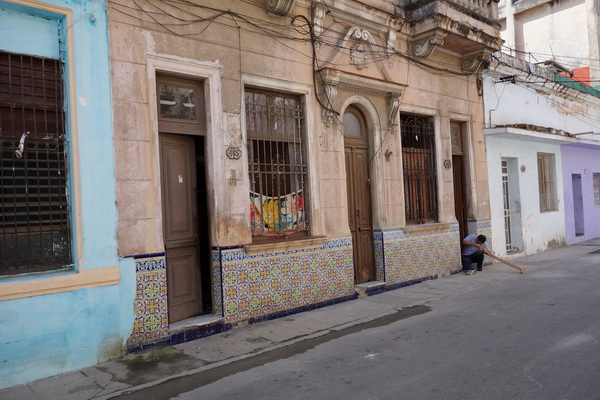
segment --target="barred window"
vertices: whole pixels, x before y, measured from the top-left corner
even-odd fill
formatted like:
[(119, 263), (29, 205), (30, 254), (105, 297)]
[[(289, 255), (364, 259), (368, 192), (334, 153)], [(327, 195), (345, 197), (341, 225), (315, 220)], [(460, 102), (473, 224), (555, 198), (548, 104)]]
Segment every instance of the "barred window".
[(299, 97), (279, 93), (250, 89), (245, 90), (246, 121), (248, 144), (248, 155), (250, 182), (250, 209), (252, 234), (256, 237), (287, 237), (294, 234), (306, 234), (309, 227), (306, 209), (307, 169), (303, 137), (304, 121), (304, 111)]
[(538, 168), (538, 179), (539, 187), (540, 209), (541, 212), (557, 210), (556, 180), (555, 173), (555, 161), (554, 154), (539, 153), (537, 154)]
[(406, 221), (407, 225), (414, 224), (420, 224), (438, 222), (437, 176), (435, 154), (435, 133), (432, 118), (407, 114), (401, 116), (401, 135), (402, 147)]
[(66, 189), (67, 183), (67, 167), (65, 151), (66, 133), (64, 119), (63, 66), (60, 60), (4, 52), (0, 52), (0, 141), (1, 145), (0, 172), (0, 275), (7, 275), (60, 269), (72, 263), (69, 211)]

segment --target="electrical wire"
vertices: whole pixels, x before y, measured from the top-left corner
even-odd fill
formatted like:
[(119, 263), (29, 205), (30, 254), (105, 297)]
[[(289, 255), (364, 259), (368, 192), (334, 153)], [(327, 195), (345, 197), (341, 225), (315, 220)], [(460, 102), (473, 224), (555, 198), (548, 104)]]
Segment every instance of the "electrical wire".
[[(177, 32), (174, 28), (210, 22), (234, 29), (238, 28), (218, 18), (224, 16), (234, 16), (245, 23), (245, 26), (240, 26), (240, 30), (265, 35), (271, 38), (304, 42), (311, 42), (315, 38), (305, 37), (297, 37), (297, 31), (293, 26), (276, 24), (237, 13), (196, 4), (188, 0), (174, 0), (167, 2), (163, 0), (152, 1), (148, 0), (146, 2), (153, 10), (149, 10), (140, 6), (139, 2), (133, 1), (138, 9), (122, 4), (111, 3), (111, 8), (117, 11), (147, 23), (154, 23), (171, 33), (180, 36), (194, 36), (205, 30), (208, 26), (199, 31), (188, 33)], [(450, 70), (458, 66), (434, 60), (423, 61), (406, 53), (394, 50), (393, 55), (399, 56), (421, 68), (441, 74), (450, 75), (466, 76), (472, 74)], [(337, 43), (347, 31), (335, 31), (330, 25), (317, 40), (326, 47), (337, 51), (349, 56), (351, 49), (341, 46)], [(390, 56), (388, 46), (370, 43), (369, 61), (365, 65), (388, 60)], [(191, 15), (196, 18), (183, 18), (173, 13), (170, 9), (175, 9), (186, 15)], [(158, 14), (162, 14), (162, 18), (167, 17), (173, 18), (173, 22), (168, 22), (159, 20)], [(146, 18), (142, 18), (133, 14), (132, 11), (140, 11)], [(278, 42), (292, 51), (298, 52), (296, 48)], [(213, 14), (209, 16), (200, 15), (197, 11), (209, 12)], [(349, 63), (335, 63), (331, 66), (347, 66)], [(259, 7), (259, 3), (246, 0), (245, 2)], [(310, 59), (310, 54), (299, 52)], [(118, 7), (129, 9), (128, 13)], [(178, 5), (184, 5), (188, 8), (183, 9)], [(163, 7), (158, 5), (163, 3)], [(189, 10), (191, 8), (198, 11)]]

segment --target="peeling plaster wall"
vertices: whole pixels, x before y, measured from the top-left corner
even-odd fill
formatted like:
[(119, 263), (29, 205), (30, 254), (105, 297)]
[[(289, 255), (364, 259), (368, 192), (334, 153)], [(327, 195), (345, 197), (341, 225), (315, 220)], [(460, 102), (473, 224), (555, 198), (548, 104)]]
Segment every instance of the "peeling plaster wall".
[[(488, 71), (484, 78), (485, 115), (486, 127), (520, 124), (528, 124), (543, 127), (552, 128), (574, 134), (584, 132), (598, 132), (597, 122), (600, 118), (600, 99), (569, 88), (568, 94), (559, 92), (565, 87), (549, 83), (545, 85), (541, 83), (528, 85), (522, 83), (514, 84), (510, 82), (497, 82), (497, 76), (502, 75), (508, 75), (519, 72), (507, 69), (502, 71), (492, 70)], [(551, 90), (555, 87), (559, 90)]]
[(591, 86), (599, 86), (597, 81), (600, 74), (600, 60), (598, 56), (600, 42), (598, 24), (600, 11), (597, 0), (563, 0), (559, 1), (539, 0), (521, 0), (516, 2), (510, 1), (500, 1), (502, 27), (501, 36), (505, 41), (505, 46), (519, 51), (535, 53), (531, 58), (527, 53), (520, 56), (533, 63), (554, 59), (569, 68), (577, 68), (587, 66), (591, 66)]

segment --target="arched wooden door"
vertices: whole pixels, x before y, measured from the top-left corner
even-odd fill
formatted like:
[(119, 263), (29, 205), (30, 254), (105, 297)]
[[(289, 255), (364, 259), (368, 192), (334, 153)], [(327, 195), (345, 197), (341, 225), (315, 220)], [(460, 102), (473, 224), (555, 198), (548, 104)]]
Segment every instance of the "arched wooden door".
[(344, 130), (345, 161), (347, 189), (349, 226), (353, 242), (354, 279), (357, 284), (375, 280), (374, 265), (373, 234), (371, 192), (369, 174), (369, 150), (367, 132), (365, 120), (359, 110), (353, 107), (349, 107), (343, 116)]

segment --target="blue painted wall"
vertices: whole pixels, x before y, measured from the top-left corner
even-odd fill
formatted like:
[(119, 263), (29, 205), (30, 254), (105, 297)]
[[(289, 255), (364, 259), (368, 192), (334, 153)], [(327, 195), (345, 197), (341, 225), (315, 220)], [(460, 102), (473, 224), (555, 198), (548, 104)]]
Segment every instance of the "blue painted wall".
[[(120, 266), (121, 284), (10, 300), (0, 301), (0, 387), (6, 387), (48, 376), (85, 367), (118, 355), (131, 330), (134, 318), (132, 306), (135, 292), (135, 268), (133, 260), (119, 258), (117, 254), (117, 213), (115, 201), (115, 184), (112, 115), (111, 109), (106, 2), (98, 1), (53, 0), (46, 3), (73, 10), (73, 25), (67, 27), (63, 16), (24, 7), (14, 3), (0, 0), (0, 49), (55, 58), (58, 53), (65, 59), (67, 47), (58, 43), (57, 36), (59, 31), (64, 44), (66, 29), (73, 29), (74, 47), (75, 89), (77, 105), (67, 104), (66, 110), (77, 108), (77, 120), (72, 120), (73, 112), (68, 113), (67, 121), (76, 121), (77, 127), (67, 124), (70, 136), (75, 128), (78, 133), (81, 206), (81, 231), (72, 230), (83, 237), (83, 249), (81, 254), (74, 254), (74, 259), (82, 258), (81, 265), (76, 262), (74, 274), (77, 270), (113, 266)], [(64, 272), (40, 276), (0, 277), (0, 285), (55, 276)], [(71, 173), (71, 205), (73, 198)], [(70, 170), (76, 167), (71, 163)]]

